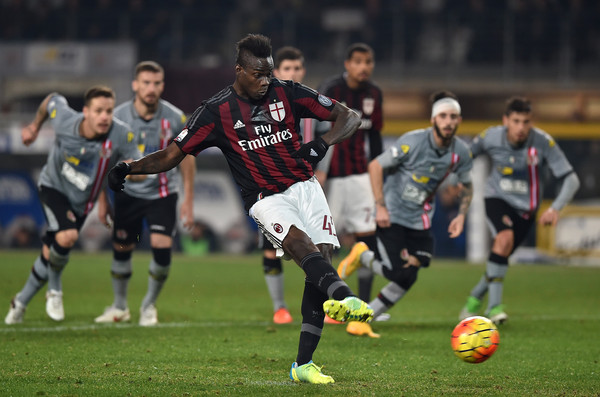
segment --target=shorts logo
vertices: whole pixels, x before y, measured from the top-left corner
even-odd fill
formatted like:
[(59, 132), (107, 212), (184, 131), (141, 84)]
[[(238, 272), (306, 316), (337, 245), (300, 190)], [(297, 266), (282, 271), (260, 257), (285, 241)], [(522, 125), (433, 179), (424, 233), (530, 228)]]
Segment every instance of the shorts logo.
[(280, 224), (276, 223), (274, 224), (273, 225), (273, 230), (277, 233), (282, 233), (284, 229), (283, 228)]
[(125, 240), (126, 239), (128, 235), (126, 230), (122, 229), (119, 229), (115, 231), (115, 233), (116, 237), (121, 240)]
[(513, 223), (511, 219), (508, 215), (504, 215), (502, 218), (502, 223), (507, 226), (512, 228), (513, 227)]
[(282, 101), (271, 104), (269, 104), (269, 109), (271, 116), (275, 121), (280, 122), (284, 120), (285, 116), (285, 111), (284, 106)]
[(70, 210), (69, 209), (66, 213), (66, 216), (69, 221), (73, 223), (77, 222), (76, 221), (76, 217), (74, 213)]
[(331, 99), (323, 95), (319, 94), (317, 98), (319, 103), (323, 104), (322, 105), (327, 107), (332, 105), (332, 103)]
[(401, 250), (400, 255), (401, 259), (405, 261), (408, 261), (409, 257), (409, 253), (407, 249), (405, 248)]

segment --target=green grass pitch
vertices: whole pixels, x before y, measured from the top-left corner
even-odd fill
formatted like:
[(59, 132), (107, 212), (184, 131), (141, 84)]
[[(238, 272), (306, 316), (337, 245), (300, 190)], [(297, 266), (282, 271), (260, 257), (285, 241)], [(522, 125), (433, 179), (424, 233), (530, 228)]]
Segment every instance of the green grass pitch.
[[(455, 261), (435, 260), (430, 268), (422, 270), (412, 291), (390, 311), (391, 321), (374, 324), (374, 330), (382, 335), (381, 339), (356, 338), (346, 334), (344, 326), (326, 324), (314, 361), (337, 381), (332, 385), (295, 384), (288, 379), (288, 370), (296, 355), (300, 323), (300, 301), (304, 274), (290, 261), (284, 265), (287, 299), (295, 324), (276, 326), (271, 323), (272, 310), (262, 272), (260, 255), (233, 256), (224, 255), (196, 258), (174, 255), (171, 274), (158, 302), (160, 326), (153, 328), (138, 327), (139, 306), (146, 289), (149, 253), (134, 252), (134, 273), (130, 284), (129, 303), (133, 318), (132, 324), (96, 325), (92, 321), (112, 300), (110, 253), (90, 254), (74, 251), (63, 275), (65, 321), (56, 324), (45, 315), (43, 289), (29, 304), (23, 325), (13, 326), (0, 325), (0, 396), (197, 396), (201, 395), (292, 396), (600, 396), (600, 268), (534, 265), (510, 267), (505, 284), (505, 301), (510, 321), (499, 327), (501, 340), (496, 354), (483, 364), (466, 364), (455, 357), (450, 347), (450, 333), (458, 321), (456, 317), (469, 291), (484, 268)], [(33, 251), (4, 251), (0, 253), (0, 301), (4, 319), (11, 297), (21, 288), (38, 253)], [(352, 288), (357, 287), (354, 276), (348, 280)], [(375, 287), (381, 287), (385, 281), (378, 279)]]

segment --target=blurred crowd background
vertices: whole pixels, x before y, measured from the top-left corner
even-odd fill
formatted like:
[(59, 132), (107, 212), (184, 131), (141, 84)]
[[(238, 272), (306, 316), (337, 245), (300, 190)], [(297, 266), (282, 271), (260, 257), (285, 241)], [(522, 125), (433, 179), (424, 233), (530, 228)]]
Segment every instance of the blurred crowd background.
[[(204, 100), (232, 81), (236, 42), (249, 31), (269, 35), (275, 50), (284, 45), (295, 45), (306, 54), (307, 84), (316, 88), (326, 77), (343, 71), (344, 51), (350, 43), (361, 41), (370, 44), (376, 51), (374, 79), (384, 91), (385, 138), (392, 139), (413, 126), (428, 125), (428, 94), (437, 89), (451, 89), (460, 97), (465, 121), (459, 133), (468, 139), (488, 124), (499, 122), (505, 98), (518, 93), (532, 98), (537, 122), (555, 136), (578, 171), (583, 183), (576, 200), (594, 203), (600, 196), (600, 186), (593, 161), (600, 152), (600, 1), (594, 0), (259, 0), (0, 0), (0, 177), (0, 221), (0, 231), (5, 231), (0, 246), (25, 239), (10, 229), (16, 213), (6, 209), (6, 198), (23, 197), (15, 193), (14, 174), (21, 172), (34, 182), (53, 138), (50, 130), (36, 147), (25, 149), (19, 142), (20, 127), (30, 119), (42, 98), (51, 90), (65, 94), (74, 108), (80, 108), (82, 92), (93, 83), (111, 84), (121, 102), (131, 97), (130, 85), (133, 67), (139, 60), (152, 59), (164, 65), (166, 72), (165, 98), (189, 114)], [(211, 152), (198, 158), (199, 170), (222, 170), (224, 165)], [(233, 229), (213, 232), (211, 247), (228, 233), (239, 235)], [(200, 219), (202, 230), (209, 230), (210, 222)], [(214, 200), (214, 191), (204, 186), (202, 192), (210, 192)], [(39, 213), (34, 223), (44, 224)], [(238, 229), (243, 221), (231, 223)]]

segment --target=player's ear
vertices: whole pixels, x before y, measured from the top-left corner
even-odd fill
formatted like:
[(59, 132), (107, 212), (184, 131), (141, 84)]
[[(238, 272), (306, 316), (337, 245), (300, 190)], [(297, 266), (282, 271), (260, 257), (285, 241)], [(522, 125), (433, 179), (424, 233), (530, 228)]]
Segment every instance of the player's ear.
[(132, 87), (132, 91), (137, 92), (138, 86), (137, 79), (133, 79), (135, 80), (132, 80), (131, 87)]

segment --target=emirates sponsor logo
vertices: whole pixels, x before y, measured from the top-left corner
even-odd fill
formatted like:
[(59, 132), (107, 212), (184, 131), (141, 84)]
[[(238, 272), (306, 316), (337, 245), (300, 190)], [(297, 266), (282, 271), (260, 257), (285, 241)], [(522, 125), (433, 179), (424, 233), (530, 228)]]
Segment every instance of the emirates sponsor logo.
[(269, 146), (281, 143), (292, 138), (292, 132), (288, 129), (276, 132), (268, 135), (258, 135), (257, 139), (247, 140), (243, 140), (237, 142), (244, 151), (252, 151)]

